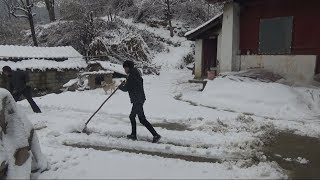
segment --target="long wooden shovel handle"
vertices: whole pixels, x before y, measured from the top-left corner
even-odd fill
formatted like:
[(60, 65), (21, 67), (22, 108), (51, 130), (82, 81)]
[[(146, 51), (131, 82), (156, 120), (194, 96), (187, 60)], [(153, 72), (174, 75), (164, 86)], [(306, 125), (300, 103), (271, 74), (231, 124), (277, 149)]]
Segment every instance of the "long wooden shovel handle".
[(123, 84), (119, 85), (111, 95), (106, 99), (94, 113), (88, 120), (85, 124), (86, 127), (87, 125), (95, 115), (103, 106), (115, 93), (120, 87), (120, 86)]

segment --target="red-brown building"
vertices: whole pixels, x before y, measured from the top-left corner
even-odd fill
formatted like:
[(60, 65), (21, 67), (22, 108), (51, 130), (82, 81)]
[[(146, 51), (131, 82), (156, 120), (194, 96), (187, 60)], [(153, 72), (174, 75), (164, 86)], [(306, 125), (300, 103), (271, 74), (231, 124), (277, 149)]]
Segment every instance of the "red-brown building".
[[(227, 2), (224, 6), (223, 13), (218, 15), (203, 25), (192, 31), (186, 34), (186, 37), (196, 41), (196, 64), (195, 68), (196, 78), (200, 78), (204, 76), (209, 69), (216, 68), (220, 72), (245, 70), (255, 68), (263, 68), (282, 75), (289, 80), (298, 81), (312, 81), (315, 75), (320, 73), (320, 23), (317, 22), (320, 17), (320, 0), (234, 0)], [(210, 0), (215, 2), (223, 0)]]

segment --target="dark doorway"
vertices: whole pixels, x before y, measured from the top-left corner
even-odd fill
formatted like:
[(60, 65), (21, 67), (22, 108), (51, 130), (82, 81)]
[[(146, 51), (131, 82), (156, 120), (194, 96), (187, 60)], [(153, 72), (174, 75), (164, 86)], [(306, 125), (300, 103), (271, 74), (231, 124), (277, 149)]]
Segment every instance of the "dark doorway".
[(203, 50), (202, 55), (203, 53), (202, 60), (202, 76), (207, 76), (207, 71), (209, 71), (211, 67), (212, 68), (217, 66), (217, 38), (213, 39), (204, 39), (203, 42)]
[(97, 75), (95, 78), (95, 84), (96, 86), (100, 86), (102, 82), (103, 80), (104, 82), (104, 76), (102, 75)]
[(318, 74), (320, 74), (320, 55), (318, 55), (316, 59), (316, 65), (315, 72), (316, 76)]

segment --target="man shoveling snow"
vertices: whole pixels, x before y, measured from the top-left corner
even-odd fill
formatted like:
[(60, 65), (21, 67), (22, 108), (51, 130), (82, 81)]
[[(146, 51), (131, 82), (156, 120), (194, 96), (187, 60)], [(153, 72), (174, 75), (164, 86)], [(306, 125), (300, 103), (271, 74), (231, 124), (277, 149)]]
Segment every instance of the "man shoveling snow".
[(135, 140), (137, 139), (136, 126), (136, 116), (138, 115), (141, 124), (142, 124), (151, 132), (153, 136), (153, 141), (151, 142), (155, 143), (159, 141), (161, 137), (147, 120), (144, 114), (143, 105), (146, 99), (144, 91), (143, 83), (143, 79), (141, 75), (141, 73), (138, 69), (134, 67), (134, 63), (131, 61), (125, 61), (123, 64), (125, 71), (128, 75), (126, 83), (122, 83), (119, 88), (121, 90), (125, 92), (128, 92), (130, 97), (131, 103), (133, 104), (130, 116), (129, 116), (131, 123), (132, 129), (132, 133), (126, 137), (130, 139)]

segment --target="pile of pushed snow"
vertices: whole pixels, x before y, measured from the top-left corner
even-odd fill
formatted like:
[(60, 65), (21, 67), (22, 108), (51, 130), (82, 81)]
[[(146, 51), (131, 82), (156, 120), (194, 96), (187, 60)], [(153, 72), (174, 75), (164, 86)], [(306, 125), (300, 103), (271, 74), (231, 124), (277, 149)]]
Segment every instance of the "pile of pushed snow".
[(208, 81), (206, 88), (203, 92), (189, 92), (180, 97), (184, 100), (191, 101), (201, 105), (219, 108), (220, 109), (231, 110), (246, 113), (251, 113), (257, 115), (285, 119), (309, 118), (317, 115), (320, 111), (320, 90), (315, 89), (299, 88), (292, 87), (276, 83), (267, 83), (251, 80), (248, 78), (243, 78), (237, 81), (237, 77), (227, 76), (225, 77), (219, 77), (212, 81)]
[(40, 147), (37, 135), (30, 121), (26, 119), (26, 117), (20, 113), (16, 107), (16, 103), (11, 95), (7, 90), (0, 88), (0, 132), (0, 165), (6, 168), (1, 168), (4, 172), (0, 172), (0, 175), (2, 175), (1, 179), (29, 179), (32, 171), (42, 171), (48, 168), (47, 160), (42, 153)]

